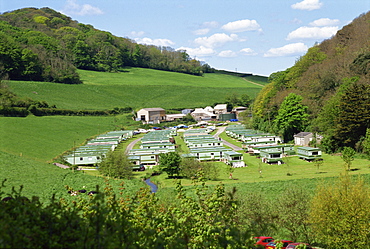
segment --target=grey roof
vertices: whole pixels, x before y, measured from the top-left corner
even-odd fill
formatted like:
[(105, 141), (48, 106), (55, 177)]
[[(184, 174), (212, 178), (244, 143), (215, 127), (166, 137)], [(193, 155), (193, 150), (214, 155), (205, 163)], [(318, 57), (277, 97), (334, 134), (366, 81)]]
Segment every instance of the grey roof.
[(293, 136), (296, 137), (304, 137), (312, 133), (310, 132), (301, 132)]
[(143, 110), (150, 111), (164, 111), (164, 109), (162, 108), (143, 108)]

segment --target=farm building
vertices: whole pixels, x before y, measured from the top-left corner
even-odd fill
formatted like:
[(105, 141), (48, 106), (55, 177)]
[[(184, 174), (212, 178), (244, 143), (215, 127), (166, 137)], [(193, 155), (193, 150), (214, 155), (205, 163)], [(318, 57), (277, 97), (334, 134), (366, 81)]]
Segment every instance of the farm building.
[(187, 114), (182, 114), (183, 113), (179, 114), (167, 114), (166, 117), (166, 121), (173, 121), (181, 119), (185, 117), (186, 115)]
[(226, 114), (227, 112), (227, 104), (218, 104), (213, 108), (213, 112), (218, 116), (221, 114)]
[(320, 149), (319, 148), (307, 147), (298, 147), (297, 150), (297, 154), (300, 159), (304, 159), (308, 161), (314, 160), (317, 159), (321, 159), (322, 157), (322, 153)]
[(196, 108), (191, 114), (192, 117), (197, 121), (206, 120), (210, 120), (215, 119), (218, 117), (212, 112), (207, 111), (202, 108)]
[(157, 124), (161, 122), (166, 120), (166, 113), (164, 109), (162, 108), (143, 108), (137, 112), (137, 120), (147, 124)]

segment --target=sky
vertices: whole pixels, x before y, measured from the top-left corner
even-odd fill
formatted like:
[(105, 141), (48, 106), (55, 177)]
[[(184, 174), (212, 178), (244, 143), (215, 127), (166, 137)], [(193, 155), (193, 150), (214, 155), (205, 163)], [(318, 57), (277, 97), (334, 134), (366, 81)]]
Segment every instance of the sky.
[(177, 50), (186, 50), (190, 57), (204, 62), (217, 69), (268, 76), (272, 73), (284, 70), (294, 65), (295, 61), (305, 54), (309, 48), (333, 36), (339, 30), (360, 15), (370, 11), (370, 0), (0, 0), (0, 13), (27, 7), (33, 7), (37, 8), (48, 7), (60, 12), (83, 24), (90, 24), (98, 29), (110, 32), (116, 36), (130, 38), (138, 43), (170, 47)]

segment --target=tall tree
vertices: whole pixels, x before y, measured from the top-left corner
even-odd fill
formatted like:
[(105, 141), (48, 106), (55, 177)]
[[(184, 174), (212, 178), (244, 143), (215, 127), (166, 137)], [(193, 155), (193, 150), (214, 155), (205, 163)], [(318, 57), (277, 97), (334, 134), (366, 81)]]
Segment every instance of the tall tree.
[(361, 137), (365, 136), (367, 128), (370, 128), (370, 86), (360, 82), (356, 82), (348, 88), (342, 97), (339, 104), (339, 108), (340, 112), (336, 120), (337, 126), (334, 132), (334, 136), (340, 143), (339, 145), (342, 147), (348, 146), (353, 148), (358, 141), (359, 141)]
[(171, 177), (173, 177), (175, 174), (178, 175), (180, 171), (181, 156), (176, 152), (167, 152), (169, 153), (164, 153), (160, 154), (159, 165), (160, 165), (160, 169), (165, 172)]
[(117, 151), (115, 152), (111, 152), (107, 154), (105, 159), (100, 163), (99, 167), (99, 171), (100, 171), (105, 175), (110, 177), (117, 178), (131, 179), (133, 174), (132, 169), (132, 164), (128, 158), (123, 152)]
[(274, 121), (275, 131), (280, 134), (284, 137), (284, 141), (289, 141), (293, 139), (293, 135), (305, 129), (308, 121), (307, 106), (303, 105), (302, 102), (303, 99), (302, 96), (294, 94), (295, 93), (290, 93), (284, 100), (280, 106), (277, 117)]

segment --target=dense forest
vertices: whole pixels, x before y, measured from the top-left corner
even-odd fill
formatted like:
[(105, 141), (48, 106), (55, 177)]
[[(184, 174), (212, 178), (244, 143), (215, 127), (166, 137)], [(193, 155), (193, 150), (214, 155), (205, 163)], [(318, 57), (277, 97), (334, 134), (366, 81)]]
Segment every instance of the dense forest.
[(259, 94), (254, 104), (253, 123), (254, 128), (271, 131), (282, 135), (285, 141), (293, 141), (293, 135), (303, 131), (311, 131), (325, 136), (320, 146), (328, 153), (335, 152), (345, 147), (351, 147), (360, 152), (364, 151), (363, 141), (365, 140), (366, 130), (370, 128), (370, 11), (357, 18), (337, 32), (335, 36), (311, 47), (305, 55), (299, 58), (293, 66), (285, 70), (271, 74), (269, 78), (270, 82)]
[(108, 32), (97, 30), (92, 26), (79, 23), (64, 15), (49, 8), (24, 8), (0, 15), (0, 65), (1, 77), (16, 80), (24, 80), (43, 81), (76, 84), (82, 83), (77, 73), (76, 68), (89, 70), (114, 72), (119, 70), (123, 67), (132, 66), (200, 75), (205, 72), (212, 72), (213, 70), (210, 66), (194, 59), (190, 58), (186, 51), (177, 51), (169, 47), (160, 47), (149, 45), (141, 45), (127, 38), (117, 37)]

